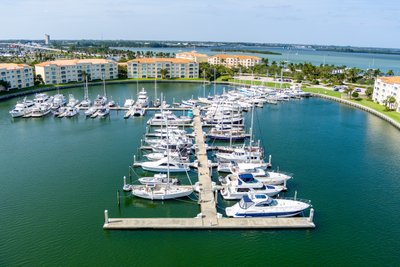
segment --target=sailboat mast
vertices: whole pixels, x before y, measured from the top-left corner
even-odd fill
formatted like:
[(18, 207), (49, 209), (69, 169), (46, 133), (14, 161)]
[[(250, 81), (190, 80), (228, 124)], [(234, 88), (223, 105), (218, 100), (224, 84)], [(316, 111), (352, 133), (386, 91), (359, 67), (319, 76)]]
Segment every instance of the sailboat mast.
[(105, 80), (105, 76), (103, 73), (103, 85), (104, 95), (106, 98), (106, 89)]
[(250, 147), (249, 145), (250, 153), (250, 164), (252, 161), (252, 150), (253, 134), (253, 130), (254, 114), (254, 103), (253, 101), (252, 108), (251, 120), (250, 135)]

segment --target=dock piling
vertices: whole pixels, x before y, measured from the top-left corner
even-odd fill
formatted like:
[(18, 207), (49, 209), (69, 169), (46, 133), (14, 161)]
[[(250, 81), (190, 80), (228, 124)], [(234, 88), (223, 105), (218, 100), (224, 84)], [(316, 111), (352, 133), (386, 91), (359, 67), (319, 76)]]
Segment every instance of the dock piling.
[(296, 189), (294, 196), (294, 200), (297, 200), (297, 191)]
[(269, 155), (269, 163), (268, 161), (270, 167), (271, 165), (272, 167), (272, 155)]
[(118, 207), (120, 207), (120, 192), (121, 191), (117, 190), (117, 199)]
[(108, 210), (105, 210), (104, 212), (105, 220), (105, 224), (108, 224), (109, 222)]
[(312, 207), (310, 210), (309, 219), (308, 217), (308, 222), (312, 223), (313, 221), (314, 214), (314, 210)]
[(214, 195), (215, 204), (218, 204), (218, 190), (215, 190), (215, 197)]

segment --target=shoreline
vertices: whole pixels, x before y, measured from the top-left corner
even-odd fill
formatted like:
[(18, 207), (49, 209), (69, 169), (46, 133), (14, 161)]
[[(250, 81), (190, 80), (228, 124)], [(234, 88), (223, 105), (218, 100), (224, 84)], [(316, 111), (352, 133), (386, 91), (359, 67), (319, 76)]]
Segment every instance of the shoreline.
[(340, 98), (335, 97), (317, 93), (311, 92), (312, 97), (313, 96), (335, 101), (344, 104), (357, 108), (370, 113), (384, 120), (392, 125), (399, 130), (400, 130), (400, 123), (391, 118), (384, 114), (371, 108), (365, 106), (351, 101)]
[[(371, 108), (365, 106), (351, 101), (340, 98), (335, 97), (317, 93), (313, 92), (310, 92), (312, 96), (319, 97), (325, 99), (331, 100), (354, 107), (370, 113), (384, 120), (392, 125), (400, 131), (400, 123), (384, 114)], [(52, 91), (60, 89), (60, 90), (73, 88), (80, 87), (84, 85), (84, 83), (75, 84), (58, 86), (51, 86), (43, 88), (38, 88), (27, 91), (13, 93), (1, 96), (0, 97), (0, 102), (10, 99), (42, 92)], [(158, 83), (204, 83), (204, 80), (157, 80)], [(121, 84), (136, 83), (138, 80), (112, 80), (107, 82), (107, 84)], [(244, 85), (241, 83), (225, 81), (216, 81), (215, 83), (224, 85)], [(150, 79), (148, 80), (139, 80), (140, 83), (153, 83), (155, 79)], [(88, 83), (89, 86), (97, 85), (101, 85), (104, 83), (100, 81), (101, 82), (96, 82)], [(210, 84), (215, 82), (208, 81), (205, 83)]]

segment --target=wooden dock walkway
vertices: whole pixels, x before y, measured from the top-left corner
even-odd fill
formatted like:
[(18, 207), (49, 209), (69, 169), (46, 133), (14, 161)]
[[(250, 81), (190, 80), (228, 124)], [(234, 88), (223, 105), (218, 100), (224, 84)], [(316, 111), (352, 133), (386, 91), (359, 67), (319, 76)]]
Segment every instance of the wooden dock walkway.
[(199, 190), (199, 202), (201, 213), (194, 218), (109, 218), (107, 209), (104, 213), (105, 221), (102, 229), (113, 230), (139, 230), (143, 229), (176, 230), (207, 230), (211, 229), (220, 230), (239, 229), (237, 230), (266, 229), (293, 229), (316, 228), (313, 222), (314, 212), (312, 208), (308, 217), (272, 218), (227, 218), (217, 213), (216, 208), (217, 204), (214, 197), (214, 189), (212, 185), (211, 169), (209, 165), (199, 109), (196, 106), (193, 110), (193, 130), (195, 134), (196, 150), (197, 159), (199, 163), (198, 168)]

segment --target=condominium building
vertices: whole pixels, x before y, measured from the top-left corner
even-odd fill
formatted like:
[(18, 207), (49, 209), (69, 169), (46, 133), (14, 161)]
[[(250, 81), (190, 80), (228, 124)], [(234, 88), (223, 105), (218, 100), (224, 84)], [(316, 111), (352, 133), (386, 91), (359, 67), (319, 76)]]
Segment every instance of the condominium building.
[(33, 68), (25, 64), (4, 63), (0, 63), (0, 80), (3, 80), (9, 83), (9, 89), (23, 88), (33, 86), (34, 84)]
[(393, 96), (396, 100), (397, 105), (396, 107), (396, 111), (400, 113), (400, 76), (394, 76), (392, 77), (378, 77), (375, 82), (373, 95), (372, 98), (374, 101), (380, 104), (385, 104), (385, 101), (389, 98)]
[(248, 67), (256, 65), (261, 63), (261, 58), (253, 56), (241, 55), (219, 54), (215, 54), (217, 55), (210, 56), (208, 59), (208, 63), (212, 65), (223, 65), (230, 68), (232, 67), (236, 67), (241, 66)]
[(152, 78), (156, 77), (161, 78), (165, 75), (165, 78), (199, 78), (199, 63), (187, 59), (173, 58), (142, 58), (140, 59), (135, 59), (127, 62), (128, 65), (127, 70), (128, 74), (128, 78)]
[(36, 65), (35, 66), (36, 75), (41, 75), (46, 85), (47, 84), (59, 84), (73, 82), (84, 81), (83, 72), (87, 73), (88, 80), (113, 79), (118, 78), (118, 69), (117, 64), (115, 61), (103, 59), (74, 59), (72, 60), (60, 60), (44, 62)]
[(201, 62), (207, 62), (208, 60), (208, 55), (204, 54), (197, 53), (196, 51), (192, 51), (190, 52), (186, 52), (176, 53), (176, 58), (185, 59), (187, 59), (196, 62), (200, 63)]

